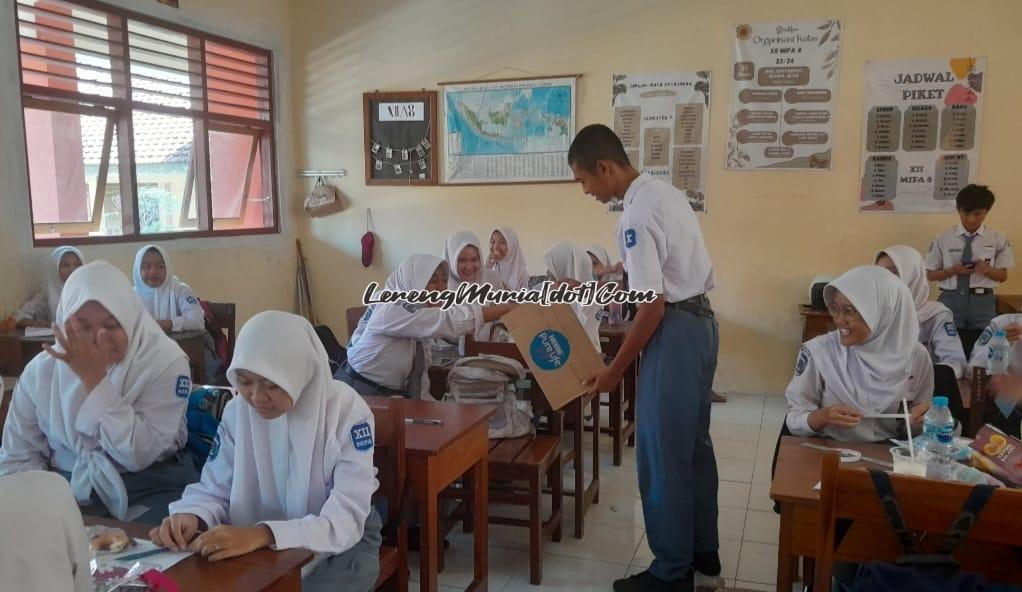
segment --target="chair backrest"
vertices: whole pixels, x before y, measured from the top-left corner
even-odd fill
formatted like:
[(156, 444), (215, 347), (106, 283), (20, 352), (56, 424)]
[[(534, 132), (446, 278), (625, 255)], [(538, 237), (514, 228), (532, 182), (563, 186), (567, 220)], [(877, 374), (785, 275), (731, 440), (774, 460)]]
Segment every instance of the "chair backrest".
[(977, 367), (973, 369), (972, 379), (970, 387), (970, 402), (967, 425), (963, 427), (963, 436), (968, 437), (974, 437), (978, 431), (985, 423), (987, 403), (988, 399), (988, 377), (985, 369), (981, 367)]
[(405, 426), (402, 399), (386, 399), (386, 406), (375, 406), (370, 403), (375, 419), (375, 435), (374, 464), (378, 470), (377, 477), (380, 484), (373, 500), (386, 499), (387, 514), (384, 529), (385, 536), (396, 537), (403, 528), (402, 523), (405, 515), (407, 478), (406, 465)]
[[(824, 456), (822, 467), (820, 518), (816, 548), (815, 591), (830, 592), (834, 560), (862, 562), (873, 560), (891, 562), (904, 554), (890, 525), (868, 472), (864, 469), (842, 467), (838, 453), (829, 453)], [(1013, 546), (1022, 544), (1022, 492), (1003, 488), (996, 490), (955, 556), (963, 570), (987, 574), (993, 580), (1005, 574), (1012, 578), (1022, 575), (1022, 568), (1014, 554)], [(949, 528), (971, 492), (972, 486), (959, 483), (939, 481), (891, 474), (890, 479), (908, 530), (943, 535)], [(851, 520), (853, 525), (841, 546), (836, 544), (840, 522)], [(938, 542), (944, 537), (926, 537), (931, 544)]]
[(346, 317), (349, 343), (352, 336), (367, 308), (366, 306), (350, 307), (346, 311)]
[(236, 340), (236, 303), (219, 303), (209, 302), (208, 305), (211, 312), (216, 323), (225, 331), (228, 344), (229, 359), (224, 361), (225, 364), (229, 364), (234, 352)]

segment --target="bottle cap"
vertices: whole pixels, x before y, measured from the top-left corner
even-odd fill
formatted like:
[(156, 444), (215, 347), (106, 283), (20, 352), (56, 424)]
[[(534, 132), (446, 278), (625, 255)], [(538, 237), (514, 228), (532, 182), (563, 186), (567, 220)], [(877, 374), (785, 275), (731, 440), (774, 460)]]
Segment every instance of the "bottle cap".
[(933, 407), (940, 407), (947, 408), (949, 403), (948, 397), (944, 396), (934, 396), (932, 400)]

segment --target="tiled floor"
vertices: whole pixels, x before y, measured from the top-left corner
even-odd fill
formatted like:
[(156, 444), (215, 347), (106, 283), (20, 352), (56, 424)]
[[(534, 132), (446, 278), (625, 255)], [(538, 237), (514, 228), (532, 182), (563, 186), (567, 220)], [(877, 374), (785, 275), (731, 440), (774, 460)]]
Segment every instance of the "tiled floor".
[[(612, 467), (608, 436), (601, 437), (601, 501), (586, 515), (586, 533), (582, 541), (572, 538), (571, 500), (567, 498), (563, 542), (546, 544), (542, 586), (530, 586), (526, 529), (490, 525), (489, 589), (498, 592), (585, 591), (610, 591), (613, 580), (646, 569), (653, 557), (646, 543), (636, 475), (634, 448), (627, 449), (622, 467)], [(757, 590), (774, 590), (779, 522), (769, 499), (770, 462), (784, 412), (783, 397), (731, 396), (727, 403), (713, 405), (712, 431), (720, 478), (718, 491), (720, 551), (724, 580), (729, 586)], [(447, 566), (439, 578), (442, 591), (461, 589), (472, 579), (472, 537), (457, 531), (448, 536), (452, 547), (446, 552)], [(413, 591), (418, 587), (417, 553), (411, 556)], [(571, 471), (566, 471), (566, 482), (572, 478)]]

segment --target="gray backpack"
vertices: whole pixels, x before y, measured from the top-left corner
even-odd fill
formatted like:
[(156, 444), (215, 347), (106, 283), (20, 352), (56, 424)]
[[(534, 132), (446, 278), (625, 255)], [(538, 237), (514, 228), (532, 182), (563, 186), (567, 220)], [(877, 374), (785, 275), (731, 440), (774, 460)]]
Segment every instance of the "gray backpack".
[(462, 358), (455, 362), (448, 375), (448, 392), (444, 400), (465, 404), (483, 404), (494, 405), (497, 409), (489, 424), (489, 435), (491, 439), (520, 437), (531, 434), (534, 428), (532, 422), (532, 407), (530, 402), (517, 400), (516, 391), (516, 382), (524, 379), (526, 375), (524, 367), (516, 360), (501, 356), (484, 354), (477, 356)]

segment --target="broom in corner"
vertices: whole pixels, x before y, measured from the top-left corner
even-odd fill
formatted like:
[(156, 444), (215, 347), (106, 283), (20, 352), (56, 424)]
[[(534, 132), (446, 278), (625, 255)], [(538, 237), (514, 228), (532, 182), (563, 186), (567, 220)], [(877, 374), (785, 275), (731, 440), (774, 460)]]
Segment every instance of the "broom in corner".
[(309, 276), (309, 272), (306, 258), (304, 256), (300, 240), (296, 239), (297, 253), (296, 294), (297, 300), (296, 309), (296, 313), (308, 319), (313, 326), (317, 325), (318, 321), (313, 304)]

